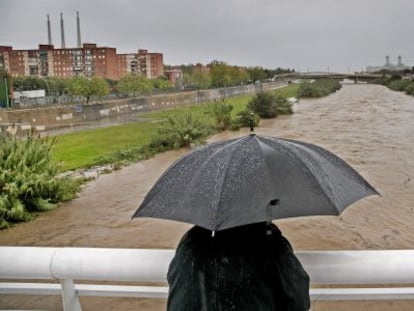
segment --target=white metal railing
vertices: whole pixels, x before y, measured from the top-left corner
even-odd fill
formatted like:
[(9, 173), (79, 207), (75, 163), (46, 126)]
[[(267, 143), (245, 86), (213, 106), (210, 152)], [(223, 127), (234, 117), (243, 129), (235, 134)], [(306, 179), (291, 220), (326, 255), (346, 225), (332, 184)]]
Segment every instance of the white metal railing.
[[(168, 286), (102, 285), (92, 283), (97, 281), (165, 282), (168, 266), (174, 254), (174, 250), (146, 249), (73, 248), (37, 247), (16, 247), (0, 246), (0, 280), (0, 294), (62, 295), (64, 311), (81, 310), (79, 296), (135, 297), (166, 298), (168, 293)], [(310, 293), (312, 300), (348, 300), (371, 299), (414, 299), (414, 250), (368, 250), (366, 251), (301, 251), (296, 253), (311, 278), (312, 286)], [(333, 288), (317, 288), (317, 284), (348, 285), (347, 287)], [(26, 280), (45, 280), (45, 282), (30, 283)], [(75, 284), (74, 281), (89, 281), (88, 284)], [(372, 285), (381, 285), (378, 289)], [(25, 282), (17, 282), (17, 280), (25, 280)]]

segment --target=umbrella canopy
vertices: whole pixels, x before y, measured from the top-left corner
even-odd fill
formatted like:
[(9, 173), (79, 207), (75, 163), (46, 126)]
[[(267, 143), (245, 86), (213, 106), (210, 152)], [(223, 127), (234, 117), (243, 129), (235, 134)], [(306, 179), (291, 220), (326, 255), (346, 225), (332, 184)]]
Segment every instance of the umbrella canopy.
[(180, 221), (194, 224), (215, 231), (280, 218), (314, 215), (337, 215), (349, 205), (364, 197), (378, 193), (369, 183), (344, 161), (330, 152), (313, 144), (292, 140), (251, 135), (245, 137), (212, 143), (196, 148), (179, 159), (165, 171), (146, 196), (133, 217), (153, 217)]

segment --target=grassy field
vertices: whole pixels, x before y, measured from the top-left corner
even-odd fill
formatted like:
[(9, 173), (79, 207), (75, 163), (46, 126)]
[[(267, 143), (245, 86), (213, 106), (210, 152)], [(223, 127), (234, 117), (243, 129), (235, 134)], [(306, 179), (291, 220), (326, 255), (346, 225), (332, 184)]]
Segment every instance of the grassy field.
[[(61, 164), (60, 170), (65, 171), (90, 167), (101, 162), (102, 157), (109, 157), (115, 153), (126, 152), (130, 151), (135, 152), (148, 145), (152, 137), (156, 132), (160, 121), (175, 114), (181, 114), (189, 112), (195, 117), (207, 124), (212, 124), (212, 118), (206, 112), (206, 104), (194, 105), (166, 110), (144, 113), (141, 117), (147, 120), (143, 121), (108, 127), (81, 131), (57, 136), (57, 142), (54, 155), (56, 160)], [(227, 102), (233, 105), (233, 109), (232, 114), (235, 115), (246, 107), (246, 105), (253, 96), (249, 95), (226, 99)], [(296, 96), (299, 85), (290, 85), (273, 92), (287, 98)]]

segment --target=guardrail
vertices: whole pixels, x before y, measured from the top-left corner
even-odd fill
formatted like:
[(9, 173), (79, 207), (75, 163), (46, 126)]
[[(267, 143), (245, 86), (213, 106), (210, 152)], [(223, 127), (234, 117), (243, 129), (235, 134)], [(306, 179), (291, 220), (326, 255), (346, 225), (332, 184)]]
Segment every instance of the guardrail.
[[(132, 297), (167, 298), (169, 286), (100, 285), (93, 281), (132, 282), (165, 282), (168, 266), (174, 254), (174, 250), (146, 249), (71, 248), (39, 247), (14, 247), (2, 246), (0, 252), (0, 294), (62, 295), (63, 307), (65, 311), (81, 311), (79, 296)], [(296, 253), (311, 278), (312, 286), (309, 294), (313, 300), (414, 299), (414, 250), (365, 250), (363, 251), (301, 251)], [(317, 285), (341, 285), (341, 287), (318, 288)], [(45, 282), (30, 283), (26, 280), (44, 280)], [(75, 284), (74, 281), (89, 281), (88, 284)], [(25, 282), (16, 282), (16, 280), (25, 280)]]

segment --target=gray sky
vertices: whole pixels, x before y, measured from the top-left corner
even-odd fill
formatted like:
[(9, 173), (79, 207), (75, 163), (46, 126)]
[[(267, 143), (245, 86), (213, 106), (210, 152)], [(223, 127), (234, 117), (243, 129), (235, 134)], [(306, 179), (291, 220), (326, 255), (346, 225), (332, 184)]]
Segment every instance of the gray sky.
[(136, 52), (138, 48), (147, 49), (151, 52), (163, 52), (165, 64), (175, 65), (201, 62), (205, 65), (213, 60), (224, 61), (231, 65), (261, 66), (272, 69), (277, 67), (290, 68), (302, 71), (358, 71), (369, 65), (381, 65), (385, 63), (385, 55), (389, 55), (392, 63), (397, 63), (397, 56), (401, 54), (404, 64), (414, 67), (414, 0), (200, 0), (96, 0), (0, 0), (0, 45), (12, 45), (14, 49), (36, 49), (39, 43), (47, 43), (46, 15), (50, 14), (53, 44), (60, 49), (60, 11), (64, 18), (66, 47), (76, 47), (76, 10), (80, 13), (82, 41), (117, 48), (118, 53)]

